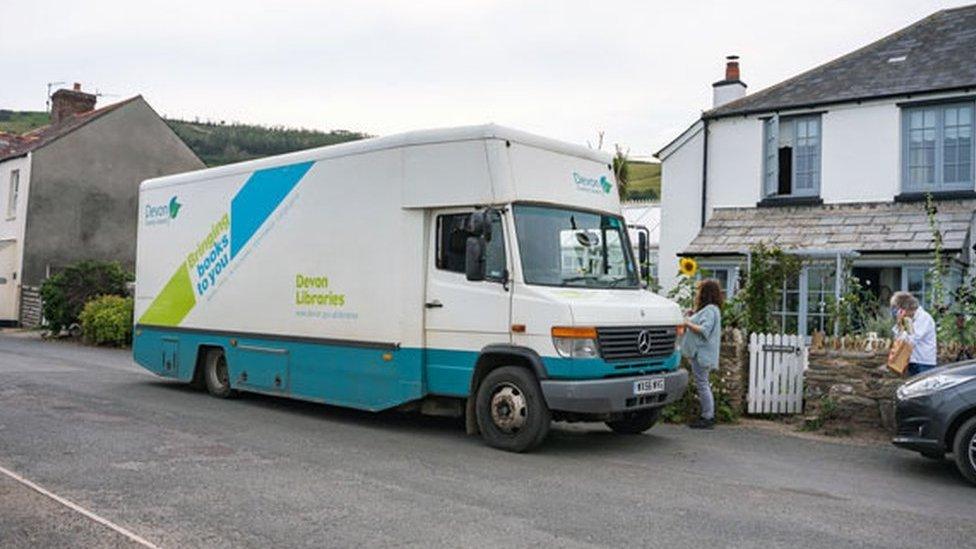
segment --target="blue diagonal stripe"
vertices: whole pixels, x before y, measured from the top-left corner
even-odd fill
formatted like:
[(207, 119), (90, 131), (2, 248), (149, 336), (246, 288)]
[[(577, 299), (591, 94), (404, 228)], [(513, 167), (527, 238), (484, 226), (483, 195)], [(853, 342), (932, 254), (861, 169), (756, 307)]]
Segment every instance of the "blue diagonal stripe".
[(310, 161), (301, 163), (255, 171), (232, 200), (231, 207), (231, 257), (236, 256), (270, 215), (307, 172), (314, 162)]

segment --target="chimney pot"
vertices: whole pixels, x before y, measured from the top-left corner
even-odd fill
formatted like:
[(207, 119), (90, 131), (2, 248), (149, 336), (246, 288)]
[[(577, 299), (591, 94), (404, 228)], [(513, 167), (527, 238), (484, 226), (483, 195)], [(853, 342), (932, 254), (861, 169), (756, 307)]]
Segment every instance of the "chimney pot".
[(81, 91), (81, 84), (76, 82), (73, 85), (73, 90), (76, 91)]
[(730, 82), (739, 81), (740, 79), (739, 56), (735, 55), (730, 55), (726, 57), (727, 62), (726, 65), (725, 80)]

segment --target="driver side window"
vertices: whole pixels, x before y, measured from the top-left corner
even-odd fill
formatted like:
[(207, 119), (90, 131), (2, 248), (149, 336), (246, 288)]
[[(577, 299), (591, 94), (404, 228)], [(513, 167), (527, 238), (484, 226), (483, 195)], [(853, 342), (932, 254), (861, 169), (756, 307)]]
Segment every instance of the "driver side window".
[[(435, 264), (438, 269), (465, 274), (465, 253), (467, 234), (465, 227), (469, 214), (465, 213), (438, 215), (436, 221), (437, 240), (436, 245), (436, 257)], [(486, 280), (497, 281), (503, 280), (506, 267), (506, 261), (503, 226), (500, 214), (496, 213), (492, 216), (491, 225), (491, 238), (487, 243), (485, 255), (486, 273)]]

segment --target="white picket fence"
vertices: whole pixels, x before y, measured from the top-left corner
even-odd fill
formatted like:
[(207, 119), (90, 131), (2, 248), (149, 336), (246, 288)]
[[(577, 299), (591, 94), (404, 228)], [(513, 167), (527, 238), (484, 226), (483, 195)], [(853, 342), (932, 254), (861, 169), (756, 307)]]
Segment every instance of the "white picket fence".
[(760, 334), (752, 333), (750, 337), (749, 344), (750, 358), (748, 404), (747, 411), (751, 414), (799, 414), (803, 411), (804, 372), (807, 368), (809, 353), (804, 337), (795, 335), (771, 334)]

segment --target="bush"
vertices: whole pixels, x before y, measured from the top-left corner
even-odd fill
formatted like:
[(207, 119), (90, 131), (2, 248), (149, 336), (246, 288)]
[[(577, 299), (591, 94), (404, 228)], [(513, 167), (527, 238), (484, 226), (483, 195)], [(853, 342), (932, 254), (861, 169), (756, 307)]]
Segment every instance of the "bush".
[[(686, 364), (682, 366), (689, 370), (689, 381), (685, 392), (681, 398), (665, 407), (663, 411), (663, 419), (670, 423), (685, 423), (700, 416), (700, 406), (697, 395), (697, 390), (689, 367)], [(712, 370), (709, 375), (710, 383), (713, 393), (715, 409), (715, 420), (719, 423), (736, 423), (739, 419), (739, 407), (733, 400), (726, 387), (720, 370)]]
[(77, 322), (82, 309), (88, 301), (97, 296), (104, 295), (126, 296), (126, 284), (133, 278), (118, 262), (83, 261), (71, 265), (42, 283), (40, 291), (43, 303), (43, 313), (50, 331), (55, 334)]
[(104, 295), (88, 301), (80, 314), (80, 320), (84, 339), (90, 343), (98, 345), (108, 344), (118, 346), (123, 346), (130, 343), (132, 337), (133, 301), (132, 297), (123, 297), (115, 295)]

